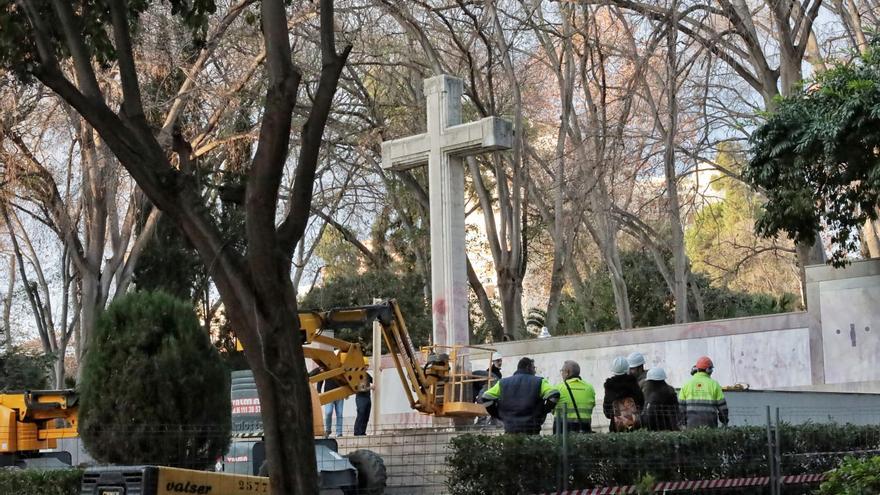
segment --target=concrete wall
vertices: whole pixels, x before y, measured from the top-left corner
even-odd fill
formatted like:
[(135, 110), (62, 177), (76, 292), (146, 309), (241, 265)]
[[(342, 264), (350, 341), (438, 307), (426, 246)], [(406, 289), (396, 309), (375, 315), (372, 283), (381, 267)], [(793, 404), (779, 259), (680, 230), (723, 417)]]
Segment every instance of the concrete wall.
[[(603, 382), (610, 374), (608, 370), (613, 358), (638, 350), (646, 355), (648, 367), (664, 367), (672, 385), (679, 386), (688, 378), (690, 369), (699, 356), (710, 355), (716, 364), (715, 378), (724, 385), (747, 384), (753, 389), (776, 390), (846, 391), (880, 393), (880, 367), (875, 363), (880, 350), (880, 259), (856, 262), (844, 269), (821, 266), (807, 267), (809, 311), (766, 316), (723, 320), (494, 344), (505, 357), (503, 371), (505, 376), (512, 374), (519, 358), (525, 355), (534, 358), (541, 374), (557, 384), (562, 361), (570, 358), (580, 363), (583, 378), (595, 386), (600, 404)], [(385, 424), (425, 423), (427, 419), (411, 412), (402, 392), (401, 385), (394, 369), (384, 369), (379, 386), (383, 389), (380, 406)], [(354, 404), (346, 405), (346, 416), (355, 415)], [(485, 367), (486, 362), (474, 361), (474, 369)], [(385, 359), (382, 368), (390, 368), (390, 360)]]

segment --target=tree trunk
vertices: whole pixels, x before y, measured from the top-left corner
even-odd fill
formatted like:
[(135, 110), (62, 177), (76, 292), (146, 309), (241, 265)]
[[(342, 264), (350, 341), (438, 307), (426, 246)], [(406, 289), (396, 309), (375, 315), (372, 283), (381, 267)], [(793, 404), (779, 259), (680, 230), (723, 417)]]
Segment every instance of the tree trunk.
[(863, 239), (864, 245), (867, 251), (866, 257), (871, 258), (876, 258), (880, 257), (880, 220), (871, 220), (867, 220), (863, 229)]
[(521, 282), (515, 274), (511, 274), (508, 270), (502, 270), (498, 272), (498, 288), (501, 301), (503, 322), (504, 326), (504, 334), (507, 339), (521, 340), (527, 337), (523, 316), (522, 303), (522, 287)]
[(606, 254), (606, 261), (608, 268), (612, 287), (619, 324), (621, 329), (628, 329), (633, 327), (633, 322), (631, 309), (628, 297), (628, 289), (624, 277), (622, 265), (620, 260), (616, 242), (612, 242), (608, 244), (608, 251)]
[(2, 319), (2, 324), (3, 340), (1, 344), (7, 347), (11, 345), (12, 341), (11, 320), (12, 297), (13, 298), (16, 276), (16, 261), (15, 256), (9, 256), (10, 262), (8, 276), (8, 288), (3, 298)]
[[(482, 314), (485, 320), (486, 325), (490, 332), (493, 342), (501, 342), (504, 338), (504, 329), (486, 292), (468, 257), (466, 255), (466, 264), (468, 281), (475, 295)], [(473, 340), (473, 333), (471, 336), (473, 343), (478, 343)]]
[[(685, 251), (684, 239), (677, 186), (677, 177), (675, 149), (678, 123), (678, 108), (677, 93), (678, 89), (677, 36), (678, 30), (670, 28), (667, 32), (667, 108), (668, 118), (665, 135), (665, 148), (664, 158), (666, 185), (666, 206), (671, 234), (671, 249), (673, 257), (673, 295), (675, 302), (675, 323), (684, 323), (689, 320), (688, 305), (688, 263)], [(677, 12), (677, 2), (673, 0), (671, 9), (673, 13)], [(678, 22), (674, 15), (672, 23)]]
[(556, 242), (556, 248), (554, 251), (554, 257), (551, 275), (551, 279), (546, 312), (545, 325), (552, 335), (555, 331), (559, 321), (559, 314), (562, 292), (565, 282), (565, 276), (564, 272), (565, 268), (561, 246)]

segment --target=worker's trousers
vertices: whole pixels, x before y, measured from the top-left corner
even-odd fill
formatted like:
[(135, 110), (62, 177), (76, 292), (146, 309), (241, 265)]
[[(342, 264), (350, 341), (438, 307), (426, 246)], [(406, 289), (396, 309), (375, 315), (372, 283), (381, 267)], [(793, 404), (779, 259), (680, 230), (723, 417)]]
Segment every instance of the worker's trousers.
[(371, 410), (371, 397), (368, 395), (357, 394), (355, 398), (357, 410), (357, 414), (354, 426), (354, 436), (361, 436), (366, 435), (367, 426), (369, 421)]
[(329, 436), (331, 432), (332, 418), (335, 411), (336, 417), (336, 436), (342, 436), (343, 432), (343, 411), (344, 401), (340, 399), (333, 402), (329, 403), (324, 406), (325, 422), (325, 435)]

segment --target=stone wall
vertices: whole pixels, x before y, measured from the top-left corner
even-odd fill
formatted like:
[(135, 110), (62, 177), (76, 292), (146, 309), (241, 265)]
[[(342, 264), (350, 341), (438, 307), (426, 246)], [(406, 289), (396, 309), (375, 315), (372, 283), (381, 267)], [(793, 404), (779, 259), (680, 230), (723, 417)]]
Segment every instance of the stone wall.
[[(687, 379), (691, 368), (699, 356), (708, 355), (715, 361), (715, 378), (724, 385), (747, 384), (751, 389), (841, 391), (880, 393), (880, 367), (876, 363), (880, 347), (880, 259), (856, 262), (844, 269), (821, 266), (807, 267), (809, 311), (765, 316), (712, 321), (494, 344), (504, 356), (504, 376), (512, 374), (519, 358), (525, 355), (534, 358), (540, 374), (557, 384), (560, 380), (559, 370), (566, 359), (572, 359), (580, 363), (583, 378), (593, 384), (601, 402), (602, 384), (610, 374), (608, 370), (613, 358), (638, 350), (646, 356), (648, 367), (660, 366), (666, 370), (671, 384), (679, 386)], [(385, 355), (380, 385), (382, 389), (380, 409), (383, 424), (427, 424), (431, 419), (412, 413), (402, 391), (402, 386), (390, 360)], [(354, 400), (346, 404), (345, 416), (355, 416)], [(474, 360), (474, 368), (486, 367), (487, 362)]]

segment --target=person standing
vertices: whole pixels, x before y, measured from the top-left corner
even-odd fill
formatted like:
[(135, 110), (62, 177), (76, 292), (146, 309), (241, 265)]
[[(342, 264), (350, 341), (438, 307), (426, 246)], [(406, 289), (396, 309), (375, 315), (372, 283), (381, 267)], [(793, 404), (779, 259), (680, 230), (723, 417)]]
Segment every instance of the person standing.
[(647, 372), (645, 369), (645, 358), (643, 354), (639, 352), (632, 352), (627, 358), (629, 369), (629, 374), (634, 376), (637, 379), (639, 387), (643, 389), (647, 378)]
[(564, 363), (560, 372), (564, 381), (556, 387), (560, 395), (560, 399), (554, 411), (554, 433), (559, 434), (563, 431), (562, 427), (564, 422), (566, 431), (588, 433), (592, 432), (591, 427), (591, 420), (592, 412), (595, 406), (595, 392), (593, 386), (580, 378), (580, 368), (578, 363), (567, 359)]
[(614, 359), (611, 370), (613, 376), (605, 381), (604, 386), (603, 412), (610, 421), (609, 430), (613, 432), (631, 431), (640, 427), (640, 414), (644, 404), (644, 397), (636, 378), (628, 373), (629, 367), (627, 358), (622, 356)]
[[(325, 438), (330, 437), (334, 412), (336, 417), (336, 437), (342, 436), (343, 432), (343, 417), (344, 399), (339, 399), (324, 405), (324, 421), (325, 425), (324, 434)], [(318, 393), (325, 393), (339, 388), (339, 383), (333, 378), (321, 381), (316, 384)], [(314, 376), (328, 371), (324, 365), (319, 363), (318, 367), (309, 372), (309, 376)]]
[(501, 420), (504, 427), (505, 433), (539, 434), (542, 425), (548, 413), (554, 409), (560, 398), (559, 391), (555, 388), (544, 378), (536, 375), (536, 368), (533, 359), (524, 356), (518, 363), (516, 371), (513, 376), (502, 379), (482, 394), (482, 401), (491, 415)]
[(714, 365), (710, 357), (704, 356), (699, 358), (691, 372), (692, 376), (690, 380), (682, 386), (678, 397), (682, 419), (687, 428), (706, 427), (715, 428), (720, 423), (726, 426), (729, 421), (729, 413), (725, 398), (720, 384), (710, 377), (714, 370)]
[(642, 388), (645, 398), (645, 406), (642, 416), (642, 424), (651, 431), (674, 431), (679, 429), (678, 413), (679, 405), (675, 389), (666, 382), (667, 377), (664, 369), (655, 367), (648, 370), (645, 383)]
[[(356, 419), (354, 425), (354, 436), (365, 436), (370, 416), (372, 403), (371, 398), (371, 391), (375, 389), (372, 376), (369, 373), (365, 373), (365, 379), (360, 385), (355, 395), (356, 408), (357, 412)], [(365, 365), (368, 364), (365, 357)]]

